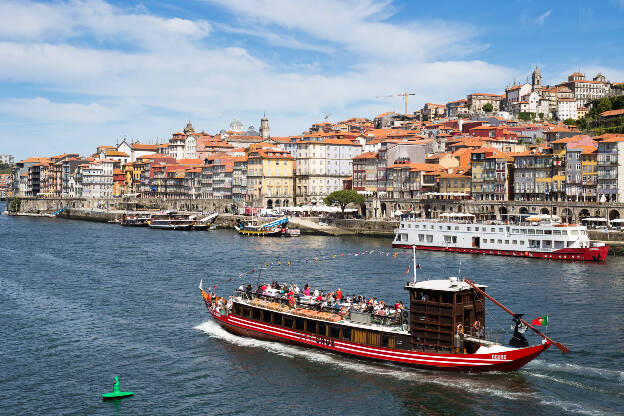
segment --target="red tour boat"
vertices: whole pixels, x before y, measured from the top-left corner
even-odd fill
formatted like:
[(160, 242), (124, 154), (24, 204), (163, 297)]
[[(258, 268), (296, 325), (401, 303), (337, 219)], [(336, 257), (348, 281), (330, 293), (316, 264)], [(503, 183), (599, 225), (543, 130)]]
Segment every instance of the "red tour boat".
[[(215, 321), (226, 330), (237, 335), (310, 347), (359, 358), (393, 363), (412, 367), (469, 372), (512, 371), (520, 368), (553, 345), (565, 352), (569, 352), (565, 346), (552, 340), (523, 319), (521, 314), (515, 314), (486, 293), (485, 286), (452, 277), (446, 280), (409, 281), (404, 288), (409, 291), (410, 310), (382, 309), (372, 313), (367, 310), (362, 311), (357, 303), (342, 300), (330, 305), (305, 296), (295, 297), (263, 285), (264, 290), (239, 290), (228, 299), (218, 297), (200, 288), (205, 304)], [(486, 325), (485, 316), (485, 302), (487, 298), (513, 316), (514, 332), (508, 344), (503, 344), (500, 334), (497, 340)], [(531, 346), (522, 333), (529, 328), (543, 338), (541, 343)]]

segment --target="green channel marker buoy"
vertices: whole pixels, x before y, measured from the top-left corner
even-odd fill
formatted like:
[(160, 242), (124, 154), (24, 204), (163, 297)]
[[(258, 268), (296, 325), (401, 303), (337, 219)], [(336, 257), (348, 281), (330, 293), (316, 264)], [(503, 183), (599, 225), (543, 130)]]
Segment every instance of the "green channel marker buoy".
[(109, 393), (105, 393), (101, 395), (103, 400), (119, 399), (126, 397), (133, 396), (133, 392), (128, 392), (120, 391), (119, 383), (118, 378), (116, 375), (114, 378), (113, 392)]

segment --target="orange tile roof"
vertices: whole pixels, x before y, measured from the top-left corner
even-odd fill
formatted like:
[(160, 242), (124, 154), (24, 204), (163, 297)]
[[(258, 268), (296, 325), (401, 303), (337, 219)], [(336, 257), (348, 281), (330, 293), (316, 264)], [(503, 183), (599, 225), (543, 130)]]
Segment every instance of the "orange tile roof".
[(612, 110), (606, 111), (600, 114), (601, 117), (607, 117), (612, 116), (623, 115), (624, 113), (624, 109), (620, 109), (616, 110)]
[(377, 158), (377, 153), (375, 152), (366, 152), (354, 157), (353, 160), (360, 159), (373, 159)]

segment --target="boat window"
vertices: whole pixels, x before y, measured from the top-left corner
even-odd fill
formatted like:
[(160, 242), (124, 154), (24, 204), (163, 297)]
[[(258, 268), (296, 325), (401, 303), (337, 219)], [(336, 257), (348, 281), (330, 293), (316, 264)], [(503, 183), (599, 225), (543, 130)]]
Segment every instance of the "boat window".
[(535, 230), (537, 235), (541, 235), (543, 234), (543, 230), (539, 229), (538, 229), (536, 230)]
[(251, 317), (251, 309), (248, 307), (244, 307), (243, 312), (243, 316), (246, 317)]
[[(475, 227), (475, 231), (479, 231), (479, 227)], [(468, 231), (470, 231), (470, 227), (468, 227)]]
[(517, 240), (512, 240), (512, 244), (515, 245), (517, 245)]
[(455, 226), (454, 230), (455, 228), (455, 230), (459, 230), (459, 226)]
[(553, 232), (553, 230), (544, 230), (544, 234), (549, 235), (551, 235)]
[(284, 327), (291, 328), (293, 327), (293, 318), (288, 317), (284, 317)]
[(565, 243), (562, 241), (554, 241), (554, 248), (563, 248), (565, 247)]
[(512, 234), (519, 234), (519, 229), (513, 228), (512, 230)]
[(273, 312), (273, 323), (277, 325), (282, 326), (282, 321), (283, 315), (279, 313)]
[(578, 235), (578, 230), (570, 230), (570, 235), (575, 236), (573, 235)]
[(527, 229), (526, 229), (522, 228), (524, 229), (520, 229), (521, 234), (527, 234)]
[(342, 339), (349, 341), (351, 341), (351, 328), (342, 328)]
[(419, 242), (424, 242), (424, 234), (419, 234), (418, 236)]
[(451, 226), (447, 226), (447, 230), (451, 230)]
[(505, 244), (508, 245), (509, 244), (509, 240), (505, 240)]
[(533, 229), (528, 229), (528, 233), (529, 235), (533, 235), (535, 234), (535, 230)]
[(419, 229), (419, 225), (417, 223), (414, 228), (417, 229)]
[(490, 243), (493, 243), (491, 244), (495, 243), (495, 240), (494, 239), (490, 239)]
[(331, 338), (338, 339), (340, 338), (340, 330), (339, 328), (334, 326), (330, 326), (329, 329), (329, 335)]
[(552, 248), (552, 241), (550, 240), (542, 240), (542, 247), (545, 248)]
[(310, 333), (316, 333), (316, 322), (314, 321), (307, 321), (306, 326), (306, 331)]
[(500, 239), (498, 239), (498, 244), (502, 244), (502, 240)]
[(491, 228), (490, 230), (491, 232), (495, 232), (495, 228)]
[(256, 320), (260, 320), (260, 310), (254, 308), (252, 311), (252, 319)]
[(295, 328), (300, 331), (302, 331), (304, 330), (304, 326), (305, 322), (304, 320), (300, 318), (296, 318), (295, 321)]
[[(471, 227), (467, 227), (467, 231), (471, 231)], [(478, 231), (478, 227), (474, 228), (477, 230), (475, 231)]]
[(525, 243), (525, 241), (521, 240), (520, 241), (520, 245), (524, 245)]
[(503, 228), (499, 228), (499, 232), (501, 233), (505, 230)]
[(401, 223), (400, 226), (401, 228), (405, 228), (405, 224), (403, 223)]
[(318, 329), (318, 334), (321, 336), (327, 336), (326, 324), (319, 322), (317, 323)]
[(267, 323), (270, 323), (271, 321), (271, 312), (267, 311), (263, 311), (263, 318), (262, 320)]
[(530, 238), (529, 243), (529, 247), (532, 248), (540, 248), (540, 240), (531, 240)]
[(443, 226), (439, 226), (439, 229), (442, 230), (445, 228)]
[(381, 340), (381, 345), (382, 347), (391, 348), (395, 348), (396, 346), (396, 344), (395, 337), (382, 335)]
[(553, 235), (561, 235), (561, 230), (554, 230), (552, 231)]
[(427, 235), (426, 237), (426, 241), (429, 242), (433, 242), (433, 235)]

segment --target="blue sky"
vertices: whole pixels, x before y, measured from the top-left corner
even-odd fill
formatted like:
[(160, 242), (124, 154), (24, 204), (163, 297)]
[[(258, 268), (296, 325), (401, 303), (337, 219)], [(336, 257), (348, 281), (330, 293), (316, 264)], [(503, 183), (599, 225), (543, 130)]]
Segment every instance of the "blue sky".
[(507, 84), (526, 79), (535, 65), (540, 67), (546, 84), (561, 82), (569, 72), (580, 70), (591, 76), (601, 70), (611, 81), (624, 81), (624, 0), (551, 2), (521, 1), (467, 3), (455, 1), (429, 3), (397, 0), (338, 1), (324, 0), (304, 1), (250, 0), (107, 1), (103, 0), (0, 1), (0, 153), (12, 153), (18, 158), (73, 152), (91, 154), (99, 144), (115, 144), (123, 137), (149, 142), (167, 139), (190, 119), (198, 130), (216, 133), (236, 117), (246, 125), (258, 126), (260, 117), (266, 111), (274, 135), (298, 134), (328, 114), (333, 121), (355, 116), (373, 117), (383, 111), (403, 111), (401, 98), (375, 98), (404, 91), (415, 92), (408, 109), (415, 112), (424, 102), (444, 103), (474, 92), (502, 93)]

